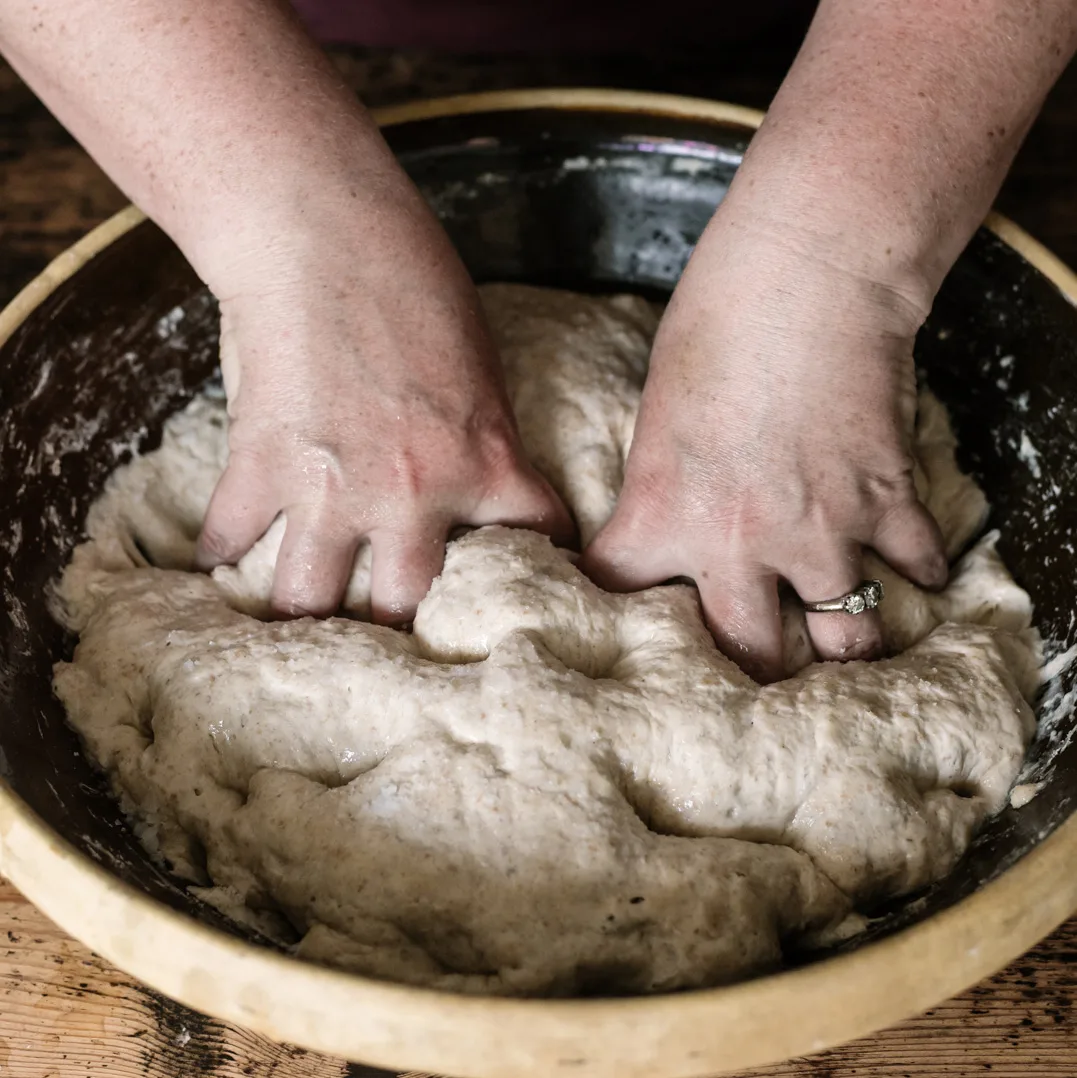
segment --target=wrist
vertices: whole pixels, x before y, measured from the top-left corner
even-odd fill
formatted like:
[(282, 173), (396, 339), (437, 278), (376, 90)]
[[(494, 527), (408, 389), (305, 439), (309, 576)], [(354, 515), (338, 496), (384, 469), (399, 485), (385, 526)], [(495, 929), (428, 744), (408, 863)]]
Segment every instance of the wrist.
[(783, 256), (813, 264), (813, 274), (843, 277), (861, 293), (877, 292), (891, 298), (898, 324), (916, 331), (929, 313), (935, 295), (952, 261), (942, 244), (936, 223), (917, 212), (907, 199), (893, 197), (881, 187), (853, 181), (840, 184), (794, 153), (781, 153), (777, 168), (761, 156), (746, 162), (715, 217), (715, 228), (736, 234), (746, 256), (754, 246), (771, 245), (787, 253)]
[(360, 251), (366, 256), (367, 239), (381, 217), (399, 215), (398, 207), (412, 194), (410, 183), (368, 116), (352, 113), (310, 131), (282, 121), (267, 137), (238, 140), (192, 153), (182, 169), (173, 170), (171, 189), (160, 191), (147, 211), (172, 237), (200, 276), (220, 298), (312, 270), (320, 262), (332, 262), (335, 251), (348, 248), (358, 269)]
[(929, 313), (936, 285), (919, 259), (898, 252), (895, 239), (884, 239), (827, 214), (816, 201), (807, 206), (797, 200), (781, 203), (774, 199), (735, 198), (733, 191), (712, 220), (693, 257), (692, 274), (704, 288), (703, 294), (723, 297), (725, 309), (741, 311), (753, 319), (814, 328), (831, 338), (912, 340)]

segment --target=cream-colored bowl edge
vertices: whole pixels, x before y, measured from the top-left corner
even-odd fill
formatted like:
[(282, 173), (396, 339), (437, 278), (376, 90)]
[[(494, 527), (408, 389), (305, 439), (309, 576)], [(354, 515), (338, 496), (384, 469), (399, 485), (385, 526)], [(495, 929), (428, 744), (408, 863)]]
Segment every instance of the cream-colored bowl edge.
[[(471, 1078), (544, 1078), (559, 1071), (583, 1078), (680, 1078), (745, 1069), (812, 1052), (885, 1028), (952, 995), (1009, 963), (1077, 910), (1077, 816), (1072, 817), (1002, 875), (952, 907), (881, 941), (819, 963), (736, 985), (665, 996), (607, 1000), (524, 1000), (471, 998), (376, 981), (303, 963), (217, 932), (122, 882), (58, 836), (0, 780), (0, 871), (48, 917), (115, 965), (190, 1007), (298, 1046), (397, 1070), (419, 1070)], [(398, 106), (377, 113), (383, 126), (454, 114), (536, 108), (633, 112), (755, 129), (763, 117), (756, 111), (708, 100), (598, 89), (557, 89), (464, 95)], [(145, 218), (131, 206), (102, 224), (53, 262), (0, 313), (0, 343), (4, 343), (46, 296), (93, 257)], [(1077, 276), (1012, 222), (993, 214), (986, 224), (1077, 304)]]

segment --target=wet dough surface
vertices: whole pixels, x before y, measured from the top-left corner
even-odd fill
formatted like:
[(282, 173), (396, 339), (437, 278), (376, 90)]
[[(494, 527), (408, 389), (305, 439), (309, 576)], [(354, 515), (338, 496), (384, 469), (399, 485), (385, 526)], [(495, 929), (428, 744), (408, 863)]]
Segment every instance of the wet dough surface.
[[(1035, 727), (1029, 699), (1041, 660), (1027, 596), (1013, 583), (987, 535), (962, 556), (944, 593), (926, 594), (872, 559), (868, 567), (888, 588), (881, 610), (894, 657), (872, 663), (814, 664), (800, 611), (783, 610), (790, 679), (760, 688), (717, 652), (702, 622), (694, 588), (669, 585), (626, 596), (603, 592), (575, 569), (573, 555), (526, 531), (486, 527), (455, 540), (409, 635), (351, 618), (264, 622), (281, 520), (239, 564), (206, 577), (188, 571), (200, 522), (227, 455), (224, 399), (210, 390), (168, 423), (161, 448), (119, 469), (88, 516), (88, 535), (56, 588), (56, 616), (81, 635), (73, 661), (56, 665), (55, 687), (95, 764), (106, 771), (145, 844), (215, 904), (311, 959), (380, 977), (474, 993), (649, 992), (724, 982), (776, 967), (789, 947), (838, 926), (855, 906), (917, 888), (949, 872), (983, 819), (1003, 806)], [(528, 455), (570, 504), (586, 541), (608, 516), (618, 493), (657, 315), (638, 297), (595, 297), (494, 284), (482, 290)], [(916, 438), (920, 487), (955, 556), (982, 525), (984, 497), (957, 468), (944, 409), (923, 394)], [(369, 553), (359, 555), (345, 605), (361, 618), (369, 602)]]

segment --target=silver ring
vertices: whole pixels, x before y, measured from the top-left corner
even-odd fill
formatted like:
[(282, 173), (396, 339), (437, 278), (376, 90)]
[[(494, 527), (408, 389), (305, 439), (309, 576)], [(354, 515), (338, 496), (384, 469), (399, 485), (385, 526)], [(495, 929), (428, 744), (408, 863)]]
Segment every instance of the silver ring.
[(858, 615), (878, 607), (884, 596), (884, 590), (881, 580), (873, 579), (861, 583), (856, 589), (837, 598), (818, 602), (803, 602), (804, 611), (813, 613), (840, 612), (853, 615)]

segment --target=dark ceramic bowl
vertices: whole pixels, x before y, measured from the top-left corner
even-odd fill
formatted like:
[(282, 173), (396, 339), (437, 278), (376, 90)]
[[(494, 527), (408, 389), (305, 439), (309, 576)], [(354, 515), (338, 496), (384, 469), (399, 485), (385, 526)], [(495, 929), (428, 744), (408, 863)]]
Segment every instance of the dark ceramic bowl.
[[(0, 575), (4, 612), (0, 640), (0, 867), (47, 915), (118, 965), (189, 1005), (304, 1046), (388, 1066), (479, 1076), (571, 1074), (658, 1078), (745, 1067), (816, 1049), (868, 1032), (937, 1002), (1006, 963), (1064, 919), (1077, 903), (1077, 826), (1068, 822), (1077, 785), (1072, 668), (1047, 686), (1040, 707), (1046, 730), (1034, 749), (1030, 777), (1045, 784), (1035, 801), (990, 822), (953, 875), (926, 894), (886, 909), (857, 949), (742, 985), (651, 999), (566, 1001), (473, 1000), (358, 978), (298, 962), (249, 937), (187, 894), (149, 860), (83, 755), (50, 688), (51, 664), (72, 645), (49, 617), (43, 597), (79, 537), (89, 502), (129, 447), (153, 448), (166, 419), (216, 371), (216, 306), (174, 246), (159, 230), (128, 210), (61, 257), (0, 316)], [(713, 102), (603, 92), (552, 91), (488, 95), (420, 104), (383, 116), (390, 142), (434, 206), (476, 278), (667, 295), (737, 167), (759, 115)], [(951, 409), (965, 460), (989, 494), (1005, 560), (1036, 603), (1036, 621), (1056, 654), (1077, 642), (1077, 279), (1012, 224), (995, 219), (979, 231), (947, 280), (917, 347), (926, 379)]]

